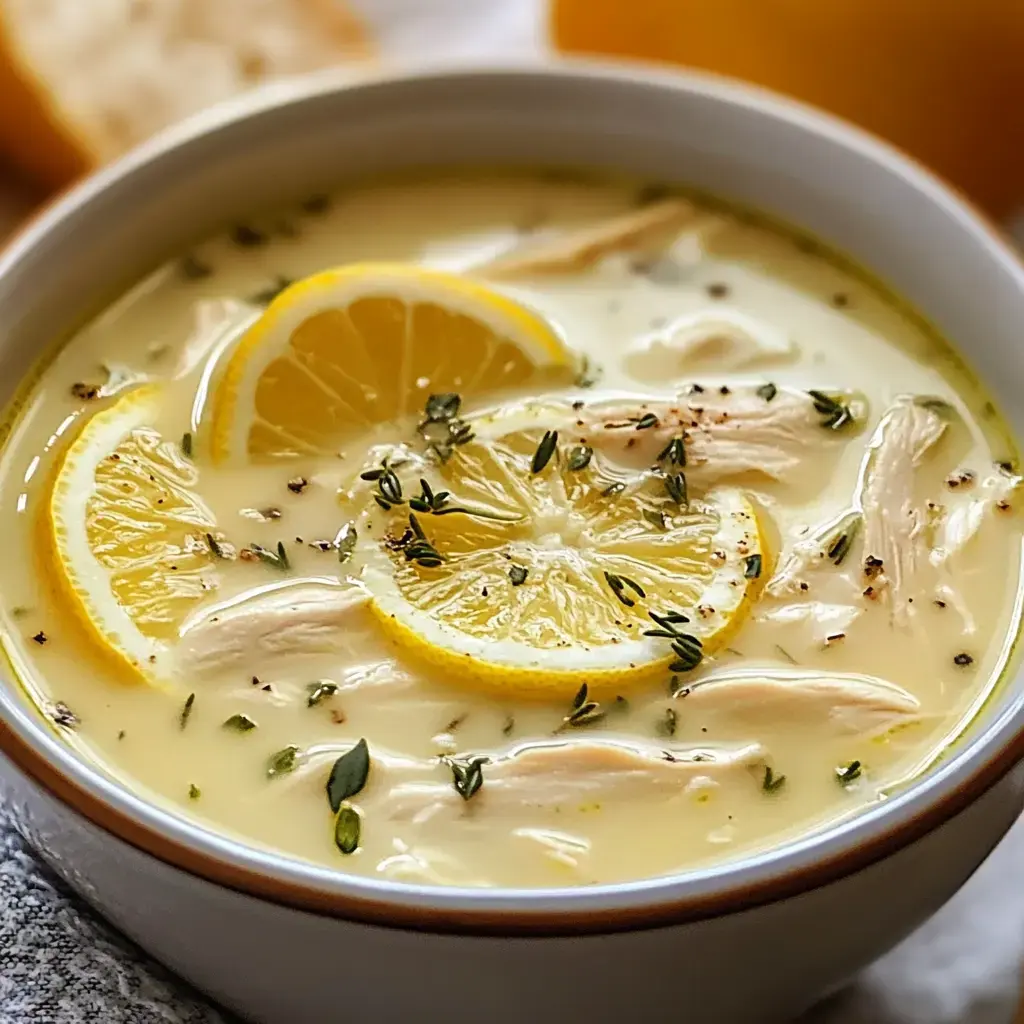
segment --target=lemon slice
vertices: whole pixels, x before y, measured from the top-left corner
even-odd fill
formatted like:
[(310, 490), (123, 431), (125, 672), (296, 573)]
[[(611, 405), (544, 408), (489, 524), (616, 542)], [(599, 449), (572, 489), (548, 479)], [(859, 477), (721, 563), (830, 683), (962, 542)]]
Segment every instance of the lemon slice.
[(50, 555), (56, 562), (55, 576), (74, 611), (102, 648), (124, 663), (147, 674), (159, 674), (161, 655), (177, 640), (179, 624), (215, 584), (205, 534), (215, 528), (213, 516), (194, 491), (198, 473), (176, 444), (164, 441), (151, 425), (159, 415), (159, 390), (148, 385), (126, 394), (108, 409), (94, 416), (67, 450), (60, 465), (45, 513)]
[(592, 693), (615, 694), (688, 661), (688, 668), (726, 642), (739, 625), (767, 571), (756, 510), (742, 492), (728, 488), (678, 501), (667, 492), (664, 473), (627, 471), (573, 438), (559, 442), (544, 463), (545, 426), (553, 421), (532, 411), (473, 421), (477, 437), (457, 447), (443, 464), (423, 462), (408, 452), (392, 455), (383, 476), (370, 483), (377, 499), (367, 533), (380, 539), (364, 551), (362, 574), (379, 619), (398, 645), (443, 671), (451, 680), (470, 680), (510, 696), (568, 700), (585, 681)]
[(470, 279), (413, 265), (366, 263), (319, 272), (282, 291), (239, 342), (213, 395), (210, 449), (215, 460), (265, 459), (334, 452), (340, 436), (420, 412), (428, 393), (458, 392), (467, 395), (536, 383), (551, 371), (571, 371), (576, 358), (544, 319), (515, 302)]

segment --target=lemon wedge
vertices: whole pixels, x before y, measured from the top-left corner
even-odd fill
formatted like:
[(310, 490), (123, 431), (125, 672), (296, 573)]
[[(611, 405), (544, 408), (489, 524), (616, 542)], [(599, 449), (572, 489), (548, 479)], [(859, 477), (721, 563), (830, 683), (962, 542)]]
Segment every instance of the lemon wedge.
[(428, 393), (457, 392), (467, 396), (542, 382), (548, 372), (562, 370), (564, 383), (577, 360), (545, 319), (481, 283), (452, 274), (405, 264), (365, 263), (319, 272), (285, 289), (241, 339), (227, 365), (212, 398), (211, 454), (216, 461), (259, 459), (333, 453), (341, 436), (419, 412)]
[(196, 494), (197, 470), (176, 445), (164, 440), (152, 426), (159, 414), (159, 389), (150, 385), (125, 394), (114, 405), (91, 418), (63, 456), (46, 509), (48, 556), (56, 561), (54, 576), (78, 618), (103, 649), (136, 670), (159, 675), (161, 656), (177, 641), (179, 625), (215, 584), (206, 533), (214, 529), (214, 517)]
[(375, 498), (364, 535), (379, 538), (363, 550), (361, 574), (383, 628), (399, 646), (455, 680), (466, 680), (511, 698), (568, 699), (586, 682), (591, 694), (616, 694), (668, 671), (686, 671), (726, 642), (739, 626), (767, 570), (757, 510), (740, 490), (722, 488), (698, 498), (669, 491), (661, 470), (627, 471), (575, 438), (557, 439), (547, 425), (556, 420), (533, 411), (498, 414), (471, 422), (476, 436), (452, 449), (442, 463), (399, 448), (362, 474), (371, 496), (353, 488), (353, 501)]

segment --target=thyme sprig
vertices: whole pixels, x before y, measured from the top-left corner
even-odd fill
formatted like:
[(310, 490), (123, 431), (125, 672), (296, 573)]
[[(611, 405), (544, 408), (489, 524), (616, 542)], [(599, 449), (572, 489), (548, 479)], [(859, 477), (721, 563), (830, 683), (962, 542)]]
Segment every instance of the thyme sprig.
[(574, 698), (568, 714), (564, 716), (561, 724), (555, 733), (560, 732), (568, 728), (578, 728), (592, 725), (604, 719), (606, 714), (598, 702), (589, 700), (589, 691), (587, 683), (583, 683)]
[(644, 631), (644, 636), (659, 637), (671, 640), (671, 648), (676, 658), (669, 666), (669, 671), (675, 673), (691, 671), (699, 665), (703, 657), (702, 643), (699, 638), (680, 629), (680, 625), (688, 623), (689, 619), (681, 613), (669, 612), (662, 614), (648, 612), (648, 616), (655, 622), (658, 628)]
[(838, 430), (854, 422), (854, 416), (849, 406), (822, 391), (811, 389), (807, 393), (812, 398), (815, 410), (823, 417), (821, 425), (827, 429)]
[(626, 607), (634, 607), (636, 602), (626, 591), (628, 589), (633, 591), (639, 598), (646, 598), (646, 594), (640, 585), (630, 578), (622, 575), (604, 571), (603, 575), (614, 596)]
[(291, 567), (283, 541), (278, 541), (275, 552), (256, 544), (251, 544), (250, 549), (260, 561), (281, 571), (288, 571)]
[(412, 561), (424, 568), (437, 568), (444, 562), (444, 558), (436, 548), (427, 538), (414, 512), (409, 514), (409, 525), (412, 536), (403, 544), (402, 548), (406, 561)]
[(458, 393), (430, 394), (425, 405), (423, 421), (418, 425), (417, 430), (426, 442), (428, 451), (435, 455), (442, 464), (448, 461), (454, 453), (455, 448), (471, 441), (475, 436), (470, 425), (459, 417), (462, 400)]
[(434, 492), (426, 479), (420, 478), (421, 493), (417, 496), (409, 499), (409, 506), (416, 512), (440, 516), (454, 514), (462, 514), (502, 522), (518, 522), (522, 520), (522, 516), (515, 514), (507, 514), (484, 508), (450, 504), (451, 494), (447, 491)]

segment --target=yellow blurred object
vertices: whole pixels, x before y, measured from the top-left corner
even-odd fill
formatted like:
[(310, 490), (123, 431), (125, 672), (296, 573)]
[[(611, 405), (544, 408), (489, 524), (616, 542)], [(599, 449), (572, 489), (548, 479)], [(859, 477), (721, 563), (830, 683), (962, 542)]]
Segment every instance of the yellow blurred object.
[(887, 138), (939, 172), (995, 216), (1007, 215), (1024, 202), (1024, 0), (552, 0), (551, 29), (556, 46), (565, 51), (666, 61), (746, 79), (826, 108)]

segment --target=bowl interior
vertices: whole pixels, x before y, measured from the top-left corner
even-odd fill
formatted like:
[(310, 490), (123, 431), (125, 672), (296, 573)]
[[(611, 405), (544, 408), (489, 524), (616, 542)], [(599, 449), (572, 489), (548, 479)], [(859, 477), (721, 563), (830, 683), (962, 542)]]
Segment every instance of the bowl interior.
[[(585, 166), (677, 181), (766, 211), (827, 241), (873, 271), (952, 339), (993, 393), (1018, 436), (1024, 426), (1018, 335), (1024, 316), (1024, 272), (1000, 238), (932, 177), (854, 128), (768, 94), (709, 78), (567, 65), (550, 69), (443, 72), (342, 84), (328, 77), (287, 86), (201, 117), (165, 135), (95, 176), (39, 217), (0, 258), (0, 396), (6, 401), (46, 345), (65, 336), (158, 262), (235, 217), (350, 178), (432, 165)], [(989, 705), (980, 728), (918, 786), (825, 835), (817, 835), (746, 861), (672, 878), (585, 889), (520, 892), (437, 889), (351, 878), (279, 856), (241, 847), (148, 805), (76, 758), (24, 707), (13, 689), (0, 687), (0, 714), (21, 743), (120, 815), (209, 858), (343, 899), (365, 899), (459, 912), (536, 910), (584, 912), (736, 895), (769, 881), (841, 860), (854, 847), (878, 857), (899, 829), (921, 829), (971, 797), (970, 788), (1011, 765), (1022, 722), (1020, 685), (1015, 680)]]

